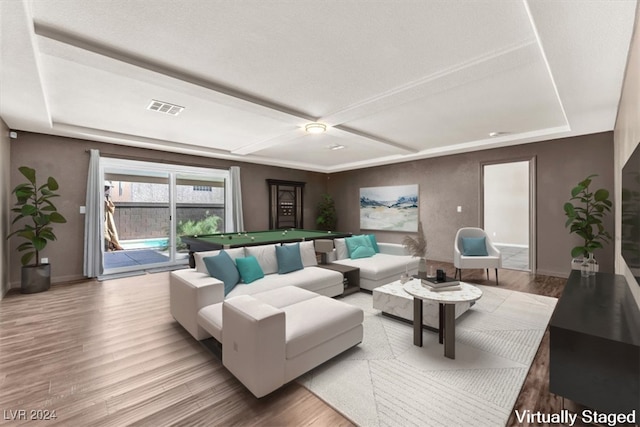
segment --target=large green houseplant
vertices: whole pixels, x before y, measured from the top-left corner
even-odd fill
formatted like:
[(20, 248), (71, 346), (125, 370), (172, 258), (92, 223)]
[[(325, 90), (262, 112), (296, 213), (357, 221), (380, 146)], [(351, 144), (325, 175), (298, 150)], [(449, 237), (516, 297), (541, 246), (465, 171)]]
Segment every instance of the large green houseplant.
[(336, 229), (337, 215), (334, 201), (332, 197), (328, 194), (323, 194), (321, 200), (317, 206), (318, 211), (316, 220), (316, 224), (318, 229), (328, 231)]
[(16, 198), (15, 207), (11, 210), (17, 214), (13, 220), (12, 225), (24, 219), (22, 226), (10, 233), (8, 237), (16, 235), (26, 240), (17, 247), (18, 251), (23, 253), (21, 260), (22, 268), (21, 287), (22, 293), (30, 293), (43, 291), (50, 288), (50, 264), (41, 264), (40, 251), (44, 250), (49, 241), (57, 240), (51, 224), (58, 223), (66, 223), (66, 219), (58, 212), (56, 207), (50, 199), (60, 196), (56, 192), (59, 188), (57, 181), (51, 176), (42, 185), (37, 182), (35, 169), (23, 165), (19, 170), (27, 181), (16, 186), (13, 191)]
[(564, 210), (567, 220), (564, 227), (570, 227), (570, 233), (576, 234), (582, 238), (583, 242), (571, 249), (571, 257), (587, 257), (592, 256), (594, 250), (603, 247), (603, 243), (608, 243), (611, 239), (611, 235), (604, 229), (603, 220), (607, 213), (611, 211), (612, 203), (609, 199), (609, 191), (605, 189), (591, 190), (590, 187), (592, 179), (598, 175), (591, 175), (578, 183), (571, 191), (571, 198), (564, 205)]

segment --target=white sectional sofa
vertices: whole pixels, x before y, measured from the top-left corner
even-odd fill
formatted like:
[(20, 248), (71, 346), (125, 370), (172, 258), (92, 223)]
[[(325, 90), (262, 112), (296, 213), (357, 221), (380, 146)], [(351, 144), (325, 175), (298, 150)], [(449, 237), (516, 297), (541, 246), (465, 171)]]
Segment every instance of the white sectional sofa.
[(205, 329), (198, 323), (198, 312), (204, 307), (223, 302), (226, 299), (241, 295), (250, 295), (286, 286), (296, 286), (331, 298), (344, 292), (342, 273), (318, 267), (313, 242), (300, 242), (303, 269), (285, 274), (278, 274), (278, 266), (275, 254), (275, 245), (264, 245), (224, 250), (234, 259), (247, 256), (255, 256), (264, 273), (264, 277), (248, 284), (239, 283), (225, 297), (223, 281), (210, 276), (203, 258), (218, 255), (220, 251), (194, 252), (195, 268), (172, 271), (170, 277), (170, 308), (172, 316), (197, 340), (202, 340), (213, 336), (222, 343), (221, 327)]
[(360, 288), (372, 291), (377, 287), (390, 283), (399, 279), (402, 273), (417, 274), (418, 268), (419, 258), (413, 257), (407, 254), (403, 245), (391, 243), (377, 243), (380, 252), (370, 257), (354, 259), (350, 259), (345, 241), (342, 237), (334, 240), (335, 247), (334, 252), (329, 258), (332, 262), (360, 268)]
[(225, 296), (225, 283), (209, 275), (205, 258), (218, 256), (221, 251), (195, 252), (195, 268), (173, 271), (170, 276), (170, 310), (174, 318), (197, 340), (213, 337), (222, 344), (222, 363), (233, 374), (257, 397), (262, 397), (311, 369), (361, 342), (363, 338), (363, 310), (330, 297), (343, 293), (343, 278), (340, 272), (317, 267), (313, 242), (302, 242), (299, 249), (303, 268), (279, 275), (279, 266), (275, 254), (275, 244), (224, 250), (238, 267), (241, 259), (253, 255), (265, 276), (249, 283), (238, 283)]

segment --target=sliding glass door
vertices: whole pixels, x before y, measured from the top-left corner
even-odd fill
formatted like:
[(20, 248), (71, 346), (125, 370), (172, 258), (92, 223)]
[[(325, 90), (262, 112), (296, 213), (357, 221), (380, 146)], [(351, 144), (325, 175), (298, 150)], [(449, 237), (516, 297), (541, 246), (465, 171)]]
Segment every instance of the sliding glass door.
[(103, 236), (103, 276), (169, 268), (187, 263), (188, 253), (180, 238), (183, 235), (215, 233), (224, 230), (228, 204), (226, 198), (229, 175), (228, 171), (107, 158), (101, 158), (101, 172), (105, 182), (102, 232)]

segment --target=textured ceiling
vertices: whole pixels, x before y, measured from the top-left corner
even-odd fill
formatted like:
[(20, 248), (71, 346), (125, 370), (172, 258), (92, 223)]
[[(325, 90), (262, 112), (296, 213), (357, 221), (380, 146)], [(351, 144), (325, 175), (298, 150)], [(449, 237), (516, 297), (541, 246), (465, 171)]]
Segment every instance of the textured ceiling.
[[(22, 1), (0, 0), (2, 59), (0, 71), (0, 115), (11, 128), (186, 153), (327, 172), (331, 172), (459, 152), (613, 130), (635, 14), (636, 1), (466, 1), (225, 1), (46, 0)], [(152, 98), (182, 106), (186, 109), (176, 117), (146, 110)], [(324, 135), (309, 135), (302, 130), (309, 121), (321, 121), (330, 127)], [(494, 139), (490, 132), (506, 132)], [(343, 150), (328, 149), (343, 144)]]

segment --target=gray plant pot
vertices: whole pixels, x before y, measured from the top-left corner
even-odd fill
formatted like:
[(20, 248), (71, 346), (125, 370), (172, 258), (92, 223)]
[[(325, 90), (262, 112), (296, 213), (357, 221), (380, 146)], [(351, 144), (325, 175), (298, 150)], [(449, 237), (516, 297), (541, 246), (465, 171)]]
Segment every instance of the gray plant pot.
[(22, 266), (21, 287), (21, 293), (34, 293), (46, 291), (50, 288), (51, 278), (51, 268), (50, 264), (43, 264), (39, 266)]

